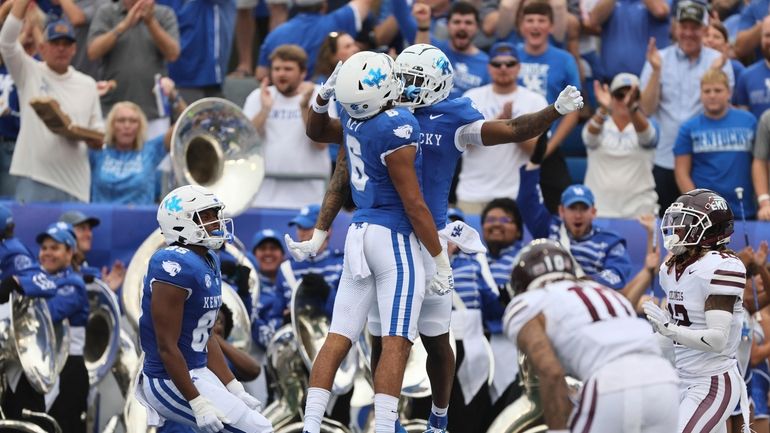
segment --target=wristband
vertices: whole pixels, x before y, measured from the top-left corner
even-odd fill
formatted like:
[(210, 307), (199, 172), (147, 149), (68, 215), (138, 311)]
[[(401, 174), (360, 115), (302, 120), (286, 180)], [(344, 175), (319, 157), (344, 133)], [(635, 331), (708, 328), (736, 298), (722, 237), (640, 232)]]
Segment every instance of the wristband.
[(327, 100), (327, 103), (323, 105), (318, 105), (317, 100), (317, 98), (313, 98), (313, 100), (311, 104), (311, 109), (312, 107), (313, 111), (319, 114), (324, 114), (328, 112), (329, 106), (330, 105)]
[(758, 202), (761, 203), (765, 201), (770, 201), (770, 194), (762, 194), (758, 196)]
[(430, 26), (426, 27), (418, 27), (417, 30), (420, 31), (430, 31)]
[(593, 118), (591, 118), (588, 123), (589, 126), (600, 130), (603, 128), (603, 124), (601, 124), (598, 122)]

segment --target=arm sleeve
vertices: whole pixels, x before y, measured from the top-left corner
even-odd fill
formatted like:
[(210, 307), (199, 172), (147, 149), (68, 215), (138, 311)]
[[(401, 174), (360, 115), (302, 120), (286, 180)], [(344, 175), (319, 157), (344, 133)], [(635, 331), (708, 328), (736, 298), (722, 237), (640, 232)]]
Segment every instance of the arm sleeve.
[(178, 22), (175, 13), (169, 8), (163, 8), (156, 11), (157, 18), (162, 27), (175, 41), (179, 42), (179, 33)]
[(104, 4), (98, 8), (90, 24), (87, 39), (87, 43), (90, 44), (94, 38), (110, 31), (114, 26), (114, 24), (108, 20), (109, 12), (109, 8), (113, 7), (112, 4)]
[(20, 272), (17, 277), (25, 295), (32, 297), (40, 297), (49, 298), (55, 296), (57, 291), (57, 284), (47, 276), (47, 274), (39, 269), (30, 269), (30, 270)]
[(581, 136), (586, 148), (591, 149), (596, 149), (601, 145), (601, 141), (603, 137), (602, 130), (597, 134), (593, 134), (589, 132), (589, 128), (590, 120), (584, 126), (581, 132)]
[(682, 326), (670, 324), (665, 326), (676, 333), (671, 338), (675, 341), (687, 347), (698, 350), (709, 352), (719, 353), (723, 351), (727, 343), (733, 314), (729, 312), (721, 310), (710, 310), (705, 311), (706, 329), (701, 329), (697, 330)]
[(621, 240), (613, 246), (607, 252), (603, 263), (604, 267), (599, 273), (591, 276), (594, 279), (604, 285), (617, 290), (623, 289), (627, 282), (631, 267), (630, 258), (624, 242), (625, 241)]
[[(189, 296), (193, 288), (197, 286), (197, 283), (195, 274), (196, 268), (185, 261), (182, 253), (172, 254), (168, 249), (157, 253), (151, 258), (147, 273), (150, 281), (153, 282), (158, 281), (178, 287), (187, 291)], [(195, 254), (189, 251), (185, 254)]]
[(647, 149), (651, 149), (656, 147), (658, 143), (659, 137), (659, 127), (657, 122), (653, 119), (648, 117), (648, 122), (649, 124), (647, 129), (637, 134), (640, 147)]
[(528, 292), (514, 297), (505, 309), (503, 317), (503, 333), (516, 345), (518, 332), (531, 320), (543, 311), (544, 303), (546, 292), (543, 290)]
[(58, 322), (73, 315), (83, 309), (83, 302), (85, 287), (80, 287), (75, 285), (70, 282), (66, 282), (68, 283), (57, 288), (55, 297), (51, 298), (47, 301), (48, 306), (51, 316), (53, 322)]
[(10, 13), (5, 22), (0, 30), (0, 54), (10, 73), (18, 89), (22, 89), (26, 80), (26, 76), (24, 70), (28, 62), (37, 62), (27, 55), (18, 41), (18, 37), (22, 29), (23, 22)]
[(522, 217), (525, 226), (529, 231), (533, 238), (546, 238), (549, 234), (549, 228), (553, 218), (547, 209), (544, 204), (539, 185), (540, 177), (540, 169), (531, 170), (527, 170), (525, 165), (520, 168), (520, 184), (517, 198), (516, 200), (522, 210)]
[(260, 112), (261, 108), (261, 104), (260, 93), (261, 89), (258, 87), (250, 93), (246, 99), (244, 103), (243, 112), (247, 118), (252, 119)]

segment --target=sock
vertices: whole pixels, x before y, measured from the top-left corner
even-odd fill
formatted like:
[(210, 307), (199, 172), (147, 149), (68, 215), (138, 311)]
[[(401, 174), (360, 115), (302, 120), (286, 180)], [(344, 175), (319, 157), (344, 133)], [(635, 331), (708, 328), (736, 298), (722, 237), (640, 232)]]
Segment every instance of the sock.
[(303, 433), (320, 433), (322, 420), (330, 398), (330, 391), (322, 388), (309, 387), (306, 401), (304, 422)]
[(435, 405), (435, 403), (432, 403), (431, 413), (436, 416), (441, 417), (442, 417), (446, 416), (448, 411), (448, 407), (444, 408), (440, 408)]
[(447, 417), (448, 408), (439, 408), (433, 403), (429, 420), (429, 425), (431, 428), (442, 429), (446, 429), (448, 422), (448, 415)]
[(375, 433), (394, 433), (396, 422), (398, 419), (398, 398), (387, 394), (377, 393), (374, 398), (375, 410)]

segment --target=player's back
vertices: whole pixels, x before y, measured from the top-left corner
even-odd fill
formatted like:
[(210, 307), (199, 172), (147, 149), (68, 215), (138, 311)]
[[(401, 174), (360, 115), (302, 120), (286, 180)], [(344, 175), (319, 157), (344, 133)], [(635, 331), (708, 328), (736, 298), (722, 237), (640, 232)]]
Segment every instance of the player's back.
[(437, 228), (441, 230), (446, 224), (446, 215), (448, 203), (448, 198), (457, 163), (468, 143), (457, 143), (458, 130), (464, 126), (479, 121), (483, 121), (484, 117), (469, 98), (462, 97), (455, 99), (445, 99), (433, 105), (419, 108), (415, 110), (414, 115), (420, 126), (419, 142), (422, 150), (422, 183), (424, 199), (432, 214)]
[[(397, 108), (384, 111), (369, 119), (357, 120), (350, 117), (344, 109), (339, 113), (344, 135), (343, 141), (346, 146), (352, 196), (357, 208), (351, 222), (364, 222), (381, 225), (405, 234), (411, 233), (412, 229), (406, 215), (399, 195), (390, 177), (386, 161), (387, 156), (405, 146), (417, 146), (420, 128), (412, 113), (407, 108)], [(421, 157), (419, 147), (414, 166), (419, 180), (421, 167)]]
[(178, 345), (189, 369), (205, 367), (207, 360), (206, 345), (222, 301), (221, 290), (221, 277), (219, 271), (219, 257), (211, 251), (207, 251), (207, 260), (193, 251), (180, 246), (169, 246), (154, 253), (150, 260), (144, 282), (142, 304), (142, 314), (140, 318), (140, 341), (142, 349), (145, 354), (144, 371), (148, 376), (169, 379), (157, 349), (157, 342), (151, 312), (152, 284), (157, 281), (179, 287), (188, 293), (185, 302)]
[(586, 380), (602, 367), (614, 360), (629, 354), (660, 354), (660, 350), (654, 338), (650, 325), (644, 320), (637, 317), (629, 301), (613, 290), (591, 281), (565, 280), (548, 284), (542, 289), (536, 289), (515, 297), (508, 306), (504, 317), (505, 331), (510, 337), (513, 330), (516, 335), (523, 325), (540, 313), (545, 316), (546, 332), (562, 365), (568, 373), (581, 380)]
[(698, 377), (715, 375), (734, 367), (738, 347), (740, 342), (743, 312), (742, 299), (746, 276), (745, 266), (736, 256), (724, 252), (710, 251), (677, 274), (676, 269), (670, 269), (665, 263), (661, 266), (660, 281), (662, 287), (668, 295), (668, 310), (677, 325), (689, 327), (696, 330), (707, 329), (705, 317), (705, 304), (708, 297), (714, 295), (736, 296), (736, 301), (733, 307), (733, 315), (726, 347), (720, 353), (708, 352), (689, 348), (674, 342), (676, 367), (681, 377)]

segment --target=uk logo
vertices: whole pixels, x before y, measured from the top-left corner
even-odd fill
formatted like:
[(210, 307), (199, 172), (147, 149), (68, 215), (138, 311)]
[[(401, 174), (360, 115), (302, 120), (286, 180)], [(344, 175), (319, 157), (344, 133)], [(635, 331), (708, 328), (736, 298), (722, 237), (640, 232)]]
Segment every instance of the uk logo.
[(384, 74), (380, 68), (374, 68), (369, 71), (367, 75), (362, 81), (362, 83), (370, 87), (376, 87), (379, 89), (386, 78), (386, 74)]
[(169, 211), (176, 212), (182, 211), (182, 208), (180, 204), (182, 199), (175, 195), (171, 197), (170, 197), (165, 201), (164, 205), (165, 209)]
[(441, 71), (442, 75), (447, 75), (451, 73), (450, 64), (447, 58), (442, 56), (443, 57), (438, 57), (435, 62), (434, 65), (437, 69)]
[(458, 227), (454, 227), (450, 236), (456, 238), (461, 236), (463, 231), (463, 226), (456, 226)]

